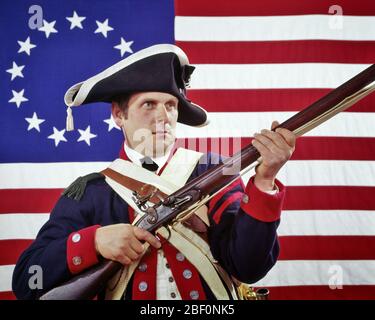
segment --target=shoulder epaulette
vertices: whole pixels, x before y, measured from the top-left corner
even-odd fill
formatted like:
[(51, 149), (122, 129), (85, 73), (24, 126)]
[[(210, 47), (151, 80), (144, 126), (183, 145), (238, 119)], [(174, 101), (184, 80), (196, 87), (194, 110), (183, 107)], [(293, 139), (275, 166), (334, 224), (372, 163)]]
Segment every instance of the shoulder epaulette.
[(77, 201), (79, 201), (82, 197), (86, 188), (88, 182), (98, 179), (101, 179), (105, 177), (102, 173), (92, 173), (78, 178), (65, 189), (62, 194), (63, 195)]

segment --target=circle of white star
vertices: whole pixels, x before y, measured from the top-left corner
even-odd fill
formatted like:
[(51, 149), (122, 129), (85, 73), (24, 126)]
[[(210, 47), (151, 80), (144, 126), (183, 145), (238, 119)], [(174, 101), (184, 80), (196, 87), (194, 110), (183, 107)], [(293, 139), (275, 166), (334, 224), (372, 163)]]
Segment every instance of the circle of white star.
[[(81, 16), (74, 10), (72, 16), (64, 18), (70, 22), (70, 30), (77, 28), (79, 29), (83, 29), (82, 23), (87, 17)], [(16, 53), (24, 53), (29, 56), (31, 55), (31, 50), (37, 47), (36, 45), (31, 42), (30, 36), (29, 35), (25, 41), (18, 40), (19, 49)], [(119, 44), (114, 46), (113, 48), (119, 50), (122, 58), (127, 53), (134, 53), (131, 47), (134, 41), (127, 41), (121, 36)], [(33, 112), (32, 118), (24, 118), (28, 123), (27, 131), (34, 129), (40, 133), (40, 125), (47, 120), (39, 118), (36, 112)], [(18, 65), (14, 60), (11, 68), (4, 70), (11, 75), (11, 81), (15, 80), (17, 77), (24, 78), (23, 71), (26, 65)], [(49, 22), (43, 19), (42, 27), (38, 28), (39, 32), (44, 32), (47, 39), (54, 33), (58, 33), (55, 27), (56, 23), (56, 20)], [(53, 133), (46, 138), (53, 140), (56, 148), (60, 142), (68, 142), (64, 135), (67, 129), (58, 130), (56, 127), (53, 127)], [(115, 29), (109, 25), (109, 20), (108, 18), (101, 22), (96, 20), (97, 27), (94, 33), (101, 33), (105, 39), (107, 37), (109, 32)], [(25, 88), (18, 91), (12, 90), (13, 97), (7, 102), (11, 103), (15, 103), (18, 109), (22, 103), (30, 100), (24, 96)], [(85, 130), (78, 129), (80, 136), (77, 140), (77, 142), (83, 141), (89, 146), (92, 139), (97, 137), (97, 135), (92, 133), (89, 125)], [(116, 124), (111, 114), (110, 118), (103, 120), (108, 126), (108, 133), (114, 128), (118, 130), (122, 130)]]
[(102, 22), (96, 21), (96, 23), (98, 27), (95, 31), (94, 33), (102, 33), (102, 35), (106, 38), (107, 38), (107, 34), (109, 31), (113, 31), (114, 29), (108, 25), (108, 20), (110, 19), (106, 19), (105, 21), (101, 23)]
[(18, 92), (14, 90), (12, 90), (13, 98), (12, 98), (7, 102), (14, 103), (18, 106), (16, 107), (19, 108), (22, 102), (25, 102), (29, 100), (23, 96), (25, 91), (23, 88), (22, 90)]
[(11, 81), (12, 81), (17, 77), (24, 77), (22, 73), (22, 69), (23, 70), (25, 66), (24, 65), (20, 66), (17, 65), (16, 62), (13, 61), (13, 65), (11, 69), (5, 71), (11, 74)]
[(20, 53), (24, 52), (28, 55), (30, 56), (31, 52), (31, 49), (35, 48), (37, 46), (30, 42), (30, 37), (28, 37), (24, 42), (22, 41), (17, 41), (20, 46), (20, 50), (19, 48), (18, 53)]
[(131, 48), (132, 43), (133, 45), (133, 41), (126, 42), (123, 37), (121, 37), (121, 41), (119, 45), (114, 46), (114, 48), (120, 50), (121, 56), (122, 57), (126, 52), (133, 53), (132, 49)]
[(25, 119), (29, 124), (29, 125), (27, 129), (29, 132), (32, 129), (36, 129), (39, 133), (40, 131), (40, 127), (38, 126), (46, 120), (44, 119), (39, 119), (37, 116), (36, 112), (34, 112), (32, 118), (25, 118)]
[(43, 19), (43, 26), (38, 29), (40, 31), (45, 32), (46, 38), (49, 38), (50, 34), (53, 33), (57, 33), (58, 31), (54, 28), (56, 21), (48, 22), (47, 21)]
[(54, 133), (49, 136), (48, 135), (48, 139), (50, 139), (54, 140), (56, 148), (58, 146), (61, 141), (66, 142), (67, 142), (66, 138), (64, 136), (66, 130), (65, 129), (59, 130), (55, 127), (53, 127), (53, 131)]
[(70, 30), (74, 29), (76, 27), (82, 29), (83, 29), (82, 22), (83, 21), (87, 18), (82, 16), (83, 17), (78, 16), (77, 12), (75, 10), (72, 17), (66, 17), (67, 20), (71, 22)]
[(90, 125), (84, 130), (78, 129), (80, 136), (77, 141), (79, 142), (81, 141), (85, 141), (87, 145), (91, 146), (90, 145), (90, 140), (93, 138), (97, 137), (97, 135), (91, 133), (90, 130)]
[(114, 128), (120, 130), (121, 130), (121, 128), (117, 126), (112, 115), (112, 113), (110, 117), (110, 118), (104, 120), (102, 121), (108, 124), (108, 132), (109, 132)]

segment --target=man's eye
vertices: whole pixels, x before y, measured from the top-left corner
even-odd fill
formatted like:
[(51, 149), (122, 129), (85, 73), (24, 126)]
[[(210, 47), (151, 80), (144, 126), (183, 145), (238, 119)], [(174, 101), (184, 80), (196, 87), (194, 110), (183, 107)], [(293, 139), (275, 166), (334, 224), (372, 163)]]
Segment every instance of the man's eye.
[(152, 101), (148, 101), (144, 103), (143, 106), (144, 108), (148, 109), (152, 109), (154, 105)]
[(166, 107), (168, 110), (172, 110), (177, 109), (177, 105), (174, 103), (168, 103), (166, 106)]

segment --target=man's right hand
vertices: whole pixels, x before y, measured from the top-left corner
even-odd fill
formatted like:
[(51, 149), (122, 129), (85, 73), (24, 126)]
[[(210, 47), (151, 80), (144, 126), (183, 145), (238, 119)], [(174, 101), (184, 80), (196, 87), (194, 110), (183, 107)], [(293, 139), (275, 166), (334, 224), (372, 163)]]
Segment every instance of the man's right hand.
[(156, 237), (146, 230), (127, 224), (115, 224), (112, 225), (101, 227), (96, 230), (95, 239), (95, 246), (98, 254), (107, 259), (117, 261), (125, 265), (131, 264), (134, 261), (138, 260), (140, 256), (144, 251), (144, 247), (141, 241), (145, 241), (157, 249), (161, 247), (161, 243)]

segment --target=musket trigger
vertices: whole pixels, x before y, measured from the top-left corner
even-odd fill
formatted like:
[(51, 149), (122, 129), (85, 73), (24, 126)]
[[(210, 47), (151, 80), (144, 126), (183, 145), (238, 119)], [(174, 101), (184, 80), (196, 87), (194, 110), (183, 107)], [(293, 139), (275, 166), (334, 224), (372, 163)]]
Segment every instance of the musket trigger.
[(160, 230), (161, 229), (163, 229), (167, 231), (168, 232), (168, 236), (166, 238), (163, 233), (160, 234), (162, 234), (164, 239), (168, 241), (169, 241), (169, 240), (171, 237), (171, 227), (172, 229), (171, 225), (168, 224), (168, 225), (160, 227), (158, 231), (156, 231), (156, 235)]

